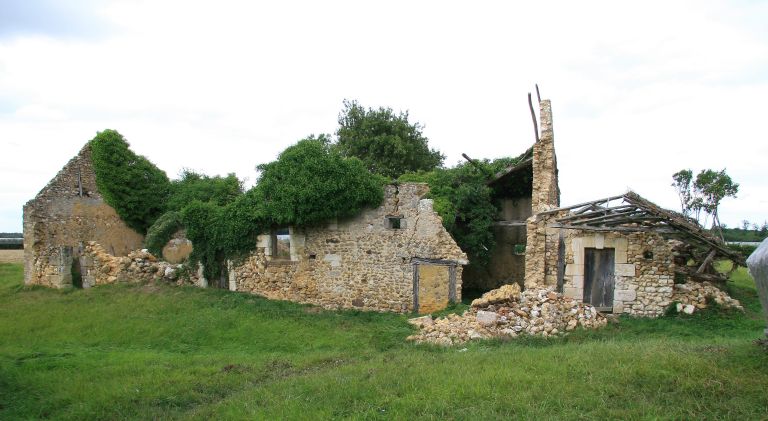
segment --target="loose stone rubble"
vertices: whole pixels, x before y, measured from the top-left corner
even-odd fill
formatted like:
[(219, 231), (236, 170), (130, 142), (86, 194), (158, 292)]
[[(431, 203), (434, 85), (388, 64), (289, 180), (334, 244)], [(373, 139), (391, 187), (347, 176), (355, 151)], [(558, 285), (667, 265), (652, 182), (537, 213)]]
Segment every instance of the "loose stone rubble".
[(453, 314), (437, 319), (427, 316), (411, 319), (410, 323), (420, 328), (420, 332), (406, 338), (417, 343), (430, 343), (442, 345), (460, 344), (474, 339), (485, 339), (497, 337), (516, 337), (520, 335), (539, 335), (545, 337), (560, 335), (580, 327), (593, 329), (605, 326), (608, 320), (592, 306), (564, 296), (554, 291), (553, 287), (528, 289), (522, 292), (516, 283), (489, 292), (473, 302), (471, 308), (462, 315)]
[(90, 263), (88, 271), (83, 278), (88, 280), (87, 286), (109, 284), (119, 282), (148, 282), (161, 280), (175, 283), (179, 285), (188, 284), (193, 284), (197, 282), (197, 274), (192, 273), (180, 276), (184, 266), (180, 264), (173, 264), (159, 260), (145, 249), (132, 251), (127, 256), (117, 257), (110, 254), (100, 245), (95, 242), (89, 242), (85, 248), (84, 255), (90, 257)]
[(734, 308), (744, 312), (744, 310), (739, 301), (730, 297), (727, 293), (723, 291), (711, 283), (706, 281), (702, 283), (696, 282), (688, 282), (684, 284), (675, 284), (671, 302), (676, 302), (675, 308), (678, 313), (693, 314), (695, 311), (706, 308), (708, 303), (713, 301), (724, 308)]

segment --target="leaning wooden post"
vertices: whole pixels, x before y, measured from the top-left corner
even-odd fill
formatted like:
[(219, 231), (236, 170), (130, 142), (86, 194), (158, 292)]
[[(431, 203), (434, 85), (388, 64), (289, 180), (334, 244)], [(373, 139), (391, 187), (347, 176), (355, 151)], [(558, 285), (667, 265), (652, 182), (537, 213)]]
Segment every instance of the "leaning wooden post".
[(764, 333), (768, 338), (768, 239), (765, 239), (755, 251), (751, 254), (747, 260), (747, 265), (751, 274), (755, 281), (758, 293), (763, 310), (764, 315), (766, 319), (766, 326)]

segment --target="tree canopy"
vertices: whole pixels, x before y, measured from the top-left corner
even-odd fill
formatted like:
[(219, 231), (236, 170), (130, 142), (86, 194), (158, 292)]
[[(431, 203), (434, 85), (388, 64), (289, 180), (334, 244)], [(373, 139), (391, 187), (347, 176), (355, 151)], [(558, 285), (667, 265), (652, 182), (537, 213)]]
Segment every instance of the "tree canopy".
[(712, 226), (720, 228), (718, 210), (720, 202), (727, 197), (736, 197), (740, 185), (734, 182), (727, 174), (725, 169), (718, 171), (709, 169), (701, 170), (694, 179), (692, 170), (684, 169), (673, 174), (673, 186), (676, 190), (680, 199), (683, 214), (688, 215), (700, 220), (701, 212), (712, 217)]
[(430, 171), (442, 165), (444, 157), (439, 151), (429, 148), (428, 140), (422, 133), (422, 127), (418, 122), (410, 124), (408, 111), (396, 113), (390, 108), (366, 109), (356, 101), (345, 100), (343, 109), (339, 116), (338, 121), (340, 126), (336, 134), (338, 138), (337, 146), (344, 156), (359, 158), (370, 171), (394, 179), (407, 172)]
[(354, 216), (366, 207), (377, 207), (382, 201), (384, 179), (369, 172), (360, 160), (354, 157), (345, 158), (330, 143), (326, 136), (315, 137), (310, 136), (283, 151), (275, 161), (257, 166), (261, 173), (256, 187), (261, 192), (270, 220), (279, 225), (297, 225), (302, 226), (313, 225), (335, 218)]

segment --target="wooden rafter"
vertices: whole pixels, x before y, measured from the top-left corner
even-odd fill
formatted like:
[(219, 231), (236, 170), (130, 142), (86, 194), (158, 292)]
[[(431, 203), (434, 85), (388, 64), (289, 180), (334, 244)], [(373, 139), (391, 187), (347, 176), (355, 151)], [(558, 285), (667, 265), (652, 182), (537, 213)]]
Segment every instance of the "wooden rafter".
[(568, 211), (568, 214), (555, 219), (554, 223), (549, 226), (557, 228), (607, 232), (611, 231), (626, 232), (657, 232), (672, 237), (676, 237), (697, 244), (702, 248), (715, 251), (717, 255), (724, 256), (743, 266), (743, 258), (738, 254), (727, 248), (721, 240), (704, 230), (698, 223), (683, 215), (660, 207), (632, 192), (625, 194), (550, 210), (540, 213), (540, 215), (550, 215)]

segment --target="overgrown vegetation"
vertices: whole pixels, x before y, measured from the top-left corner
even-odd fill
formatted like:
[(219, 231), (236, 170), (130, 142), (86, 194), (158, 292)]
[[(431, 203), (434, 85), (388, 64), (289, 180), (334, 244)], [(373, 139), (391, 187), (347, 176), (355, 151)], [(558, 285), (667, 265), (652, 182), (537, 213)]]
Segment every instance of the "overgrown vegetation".
[(358, 159), (342, 157), (338, 151), (331, 147), (326, 136), (317, 138), (311, 136), (284, 150), (275, 161), (258, 167), (261, 172), (258, 182), (252, 189), (224, 207), (211, 202), (194, 201), (181, 211), (183, 224), (187, 229), (187, 236), (194, 244), (191, 261), (204, 263), (207, 278), (214, 279), (219, 276), (226, 260), (238, 258), (254, 249), (257, 235), (277, 226), (311, 226), (336, 218), (343, 218), (355, 215), (364, 208), (377, 206), (382, 202), (385, 179), (368, 172)]
[(176, 232), (183, 228), (181, 214), (177, 211), (169, 211), (159, 217), (148, 230), (144, 242), (147, 249), (156, 256), (160, 256), (164, 247)]
[(218, 176), (209, 176), (195, 172), (189, 169), (184, 169), (181, 173), (179, 179), (171, 181), (169, 197), (166, 206), (166, 210), (179, 211), (186, 206), (196, 200), (203, 202), (209, 202), (222, 206), (232, 202), (243, 193), (243, 185), (242, 181), (238, 179), (234, 173), (230, 173), (226, 177)]
[(754, 286), (744, 269), (739, 269), (730, 283), (731, 293), (745, 305), (746, 312), (707, 311), (656, 319), (624, 319), (599, 331), (577, 331), (564, 338), (478, 342), (459, 347), (414, 346), (403, 339), (412, 332), (405, 315), (347, 311), (334, 312), (232, 292), (150, 285), (138, 286), (117, 285), (69, 291), (22, 287), (22, 265), (0, 265), (0, 419), (47, 419), (68, 420), (127, 419), (303, 419), (309, 415), (321, 419), (763, 419), (768, 411), (768, 354), (751, 342), (761, 336), (764, 324)]
[(284, 150), (275, 161), (257, 167), (262, 172), (256, 188), (260, 190), (271, 222), (278, 225), (312, 226), (336, 218), (343, 218), (357, 215), (364, 207), (377, 207), (383, 199), (383, 185), (387, 182), (384, 178), (371, 174), (358, 158), (344, 158), (336, 149), (331, 147), (329, 139), (323, 135), (318, 138), (311, 136)]
[(337, 132), (338, 141), (337, 146), (344, 155), (361, 159), (367, 168), (372, 172), (394, 179), (407, 172), (430, 171), (442, 165), (444, 157), (439, 151), (429, 148), (428, 140), (422, 133), (422, 127), (418, 122), (411, 124), (408, 111), (397, 114), (390, 108), (366, 109), (356, 101), (345, 100), (343, 109), (339, 116), (339, 128)]
[(138, 232), (144, 234), (156, 219), (164, 212), (170, 186), (167, 175), (144, 157), (136, 154), (130, 150), (129, 144), (119, 132), (108, 129), (98, 133), (90, 142), (90, 145), (97, 185), (106, 203), (113, 207), (124, 222)]
[(441, 216), (444, 226), (456, 241), (460, 248), (467, 253), (472, 264), (486, 265), (495, 246), (495, 241), (491, 227), (499, 211), (499, 204), (494, 199), (494, 192), (486, 183), (491, 175), (519, 161), (519, 158), (504, 158), (491, 161), (475, 161), (480, 167), (479, 169), (468, 163), (460, 163), (451, 168), (441, 168), (426, 172), (406, 173), (399, 177), (399, 182), (427, 182), (430, 187), (429, 198), (433, 199), (435, 211)]

